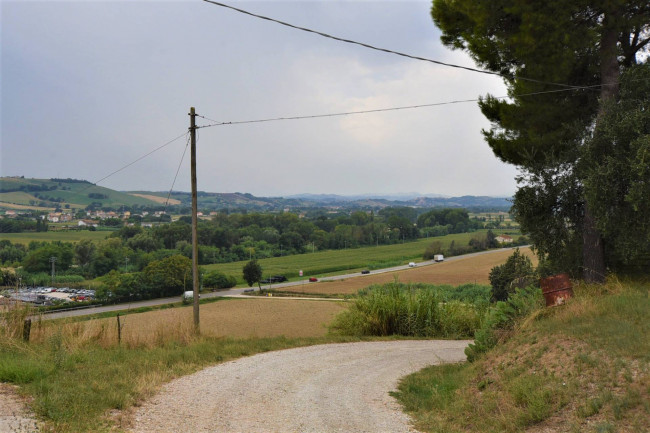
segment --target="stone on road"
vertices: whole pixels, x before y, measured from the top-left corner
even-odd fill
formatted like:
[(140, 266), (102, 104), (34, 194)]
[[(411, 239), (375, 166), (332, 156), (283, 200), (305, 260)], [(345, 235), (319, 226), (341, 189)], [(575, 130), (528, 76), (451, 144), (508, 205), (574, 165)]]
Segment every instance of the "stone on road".
[(224, 363), (176, 380), (166, 385), (159, 394), (139, 408), (134, 415), (134, 432), (356, 432), (414, 432), (409, 419), (389, 392), (395, 390), (400, 378), (430, 365), (465, 360), (464, 349), (469, 341), (407, 340), (401, 341), (349, 343), (320, 345), (265, 353)]

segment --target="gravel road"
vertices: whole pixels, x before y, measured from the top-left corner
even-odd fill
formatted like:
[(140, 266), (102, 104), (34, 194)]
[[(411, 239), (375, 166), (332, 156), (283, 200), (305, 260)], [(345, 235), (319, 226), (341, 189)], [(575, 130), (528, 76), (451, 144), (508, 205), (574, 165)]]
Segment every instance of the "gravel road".
[(176, 380), (166, 385), (157, 396), (143, 404), (134, 414), (132, 432), (320, 432), (414, 432), (409, 420), (389, 391), (396, 389), (399, 378), (432, 364), (465, 361), (464, 349), (469, 341), (412, 340), (408, 341), (372, 342), (322, 345), (264, 353), (214, 366)]
[(39, 432), (38, 424), (30, 415), (26, 410), (24, 404), (15, 392), (15, 387), (8, 384), (0, 383), (0, 433), (30, 433)]

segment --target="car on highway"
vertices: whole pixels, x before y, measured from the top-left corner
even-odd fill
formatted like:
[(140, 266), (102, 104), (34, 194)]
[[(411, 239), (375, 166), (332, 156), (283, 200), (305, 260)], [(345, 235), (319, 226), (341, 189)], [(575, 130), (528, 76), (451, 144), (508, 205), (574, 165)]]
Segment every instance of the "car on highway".
[(362, 269), (361, 274), (368, 274), (371, 272), (368, 270), (363, 270)]
[(309, 282), (316, 282), (319, 280), (315, 277), (310, 277), (309, 280)]
[(410, 267), (414, 267), (416, 266), (415, 262), (409, 262), (408, 266)]

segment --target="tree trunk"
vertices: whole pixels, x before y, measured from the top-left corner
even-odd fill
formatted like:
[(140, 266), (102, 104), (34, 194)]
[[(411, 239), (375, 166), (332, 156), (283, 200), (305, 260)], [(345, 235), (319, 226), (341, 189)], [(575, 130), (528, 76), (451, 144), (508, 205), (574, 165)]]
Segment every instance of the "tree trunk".
[[(603, 25), (603, 29), (601, 37), (600, 55), (601, 65), (601, 94), (599, 111), (596, 123), (600, 121), (606, 110), (607, 102), (618, 97), (619, 84), (619, 67), (617, 55), (618, 29), (618, 16), (617, 12), (605, 14)], [(585, 206), (583, 234), (583, 277), (586, 283), (601, 283), (605, 281), (605, 272), (606, 272), (603, 240), (596, 227), (596, 221), (591, 212), (588, 201)]]

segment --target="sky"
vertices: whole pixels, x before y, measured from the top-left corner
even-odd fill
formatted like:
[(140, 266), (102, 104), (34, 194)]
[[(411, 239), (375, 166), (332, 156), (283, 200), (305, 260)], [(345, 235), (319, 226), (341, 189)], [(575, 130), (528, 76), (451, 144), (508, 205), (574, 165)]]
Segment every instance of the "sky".
[[(1, 52), (1, 112), (0, 175), (85, 179), (113, 189), (161, 191), (190, 191), (190, 157), (186, 149), (190, 107), (196, 107), (198, 125), (227, 122), (347, 112), (475, 99), (485, 94), (507, 95), (501, 78), (396, 56), (302, 32), (198, 0), (160, 1), (5, 1), (0, 2)], [(474, 102), (415, 109), (310, 119), (216, 126), (198, 129), (197, 152), (198, 190), (213, 192), (244, 192), (259, 196), (288, 196), (294, 194), (391, 194), (417, 192), (421, 194), (510, 196), (515, 192), (517, 169), (496, 159), (480, 132), (491, 127)], [(444, 47), (429, 14), (430, 1), (229, 1), (224, 2), (249, 11), (344, 38), (440, 61), (475, 67), (468, 54)], [(176, 141), (139, 160), (144, 155), (179, 137)]]

